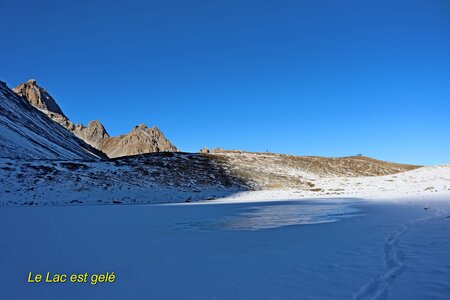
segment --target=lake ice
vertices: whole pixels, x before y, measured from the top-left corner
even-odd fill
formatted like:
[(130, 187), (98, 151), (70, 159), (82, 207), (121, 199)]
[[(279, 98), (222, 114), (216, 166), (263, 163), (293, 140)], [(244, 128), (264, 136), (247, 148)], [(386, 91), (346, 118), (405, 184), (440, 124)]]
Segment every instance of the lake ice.
[[(348, 199), (328, 200), (284, 201), (257, 203), (205, 204), (193, 203), (177, 205), (21, 207), (3, 207), (0, 211), (0, 277), (0, 299), (387, 299), (448, 299), (450, 292), (450, 221), (447, 202), (372, 202)], [(27, 273), (48, 273), (97, 273), (116, 272), (116, 282), (95, 285), (72, 283), (57, 284), (27, 283)]]

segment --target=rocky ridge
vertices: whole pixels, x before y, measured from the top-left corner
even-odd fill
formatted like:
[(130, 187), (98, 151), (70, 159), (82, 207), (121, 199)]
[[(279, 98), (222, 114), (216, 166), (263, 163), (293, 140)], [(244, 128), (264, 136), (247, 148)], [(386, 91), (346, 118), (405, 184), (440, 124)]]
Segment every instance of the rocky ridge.
[(157, 127), (148, 127), (144, 124), (137, 125), (127, 134), (111, 137), (101, 123), (97, 120), (92, 121), (86, 126), (72, 122), (63, 112), (51, 95), (43, 88), (37, 85), (36, 80), (32, 79), (24, 83), (20, 84), (13, 89), (14, 92), (25, 99), (32, 105), (44, 113), (52, 120), (56, 122), (93, 147), (101, 151), (111, 158), (155, 152), (177, 152), (178, 150), (164, 135)]
[(57, 111), (58, 108), (45, 93), (39, 94), (35, 93), (31, 88), (28, 95), (36, 105), (40, 106), (39, 110), (30, 103), (7, 87), (5, 83), (0, 81), (0, 158), (41, 159), (92, 159), (107, 158), (102, 152), (87, 144), (48, 118), (44, 111), (51, 107)]

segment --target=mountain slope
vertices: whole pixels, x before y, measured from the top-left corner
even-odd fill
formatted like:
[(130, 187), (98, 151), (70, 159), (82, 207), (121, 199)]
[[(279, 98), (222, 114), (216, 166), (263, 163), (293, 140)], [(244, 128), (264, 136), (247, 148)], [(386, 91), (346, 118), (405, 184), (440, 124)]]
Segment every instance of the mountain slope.
[[(404, 174), (414, 171), (401, 172), (418, 168), (414, 166), (393, 164), (373, 159), (300, 157), (247, 153), (243, 155), (183, 153), (160, 152), (112, 159), (107, 161), (87, 162), (59, 161), (38, 161), (29, 162), (0, 159), (0, 191), (6, 191), (0, 197), (0, 205), (49, 205), (72, 204), (118, 204), (175, 202), (202, 200), (233, 195), (241, 191), (258, 191), (270, 189), (288, 191), (296, 191), (294, 195), (327, 196), (340, 195), (347, 189), (357, 190), (364, 187), (358, 184), (365, 177), (384, 188), (405, 184), (403, 180), (413, 180)], [(422, 184), (417, 184), (417, 189), (423, 189), (431, 185), (428, 180)], [(384, 179), (375, 175), (400, 173)], [(433, 185), (436, 189), (443, 189), (443, 186)], [(369, 184), (365, 187), (370, 190), (373, 186)]]
[(28, 100), (28, 102), (46, 114), (49, 118), (58, 123), (70, 131), (75, 135), (90, 145), (103, 152), (110, 158), (156, 152), (176, 152), (178, 150), (163, 134), (157, 127), (148, 128), (144, 123), (135, 127), (130, 133), (114, 137), (110, 137), (103, 125), (97, 120), (89, 122), (88, 126), (74, 123), (66, 117), (56, 102), (48, 93), (45, 89), (37, 85), (36, 80), (30, 80), (19, 85), (13, 89), (14, 92)]
[(226, 165), (231, 174), (242, 179), (255, 190), (264, 189), (297, 188), (314, 188), (315, 181), (323, 177), (343, 177), (376, 176), (392, 174), (406, 171), (418, 168), (419, 166), (392, 163), (361, 156), (357, 156), (337, 158), (332, 158), (312, 156), (298, 156), (269, 153), (255, 153), (240, 151), (221, 150), (208, 154), (201, 154), (204, 156), (218, 161), (222, 164)]
[[(38, 159), (93, 159), (105, 157), (102, 153), (82, 141), (74, 136), (64, 128), (47, 118), (47, 116), (28, 103), (25, 99), (19, 96), (7, 87), (5, 83), (0, 81), (0, 157), (13, 158)], [(40, 100), (37, 97), (32, 99)]]

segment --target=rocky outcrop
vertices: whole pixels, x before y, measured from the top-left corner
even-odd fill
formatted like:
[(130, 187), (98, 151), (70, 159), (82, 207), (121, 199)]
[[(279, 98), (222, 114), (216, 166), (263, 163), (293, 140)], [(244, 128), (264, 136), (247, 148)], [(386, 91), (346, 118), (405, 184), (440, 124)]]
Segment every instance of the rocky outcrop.
[(54, 113), (65, 117), (61, 109), (56, 102), (48, 93), (44, 88), (39, 87), (34, 79), (31, 79), (26, 82), (18, 85), (13, 90), (16, 94), (27, 99), (30, 103), (32, 105), (42, 111), (46, 113)]
[(209, 148), (205, 147), (201, 148), (203, 149), (200, 149), (199, 153), (201, 153), (205, 154), (210, 153), (210, 152)]
[(97, 120), (89, 122), (88, 126), (77, 125), (73, 125), (69, 130), (73, 132), (76, 136), (82, 139), (87, 142), (94, 147), (101, 150), (106, 153), (102, 147), (102, 143), (106, 140), (110, 138), (110, 137), (103, 125)]
[(105, 139), (102, 143), (100, 148), (110, 157), (118, 157), (147, 153), (158, 152), (176, 152), (179, 150), (174, 146), (172, 145), (170, 141), (166, 139), (162, 132), (156, 127), (148, 128), (145, 124), (141, 124), (136, 126), (127, 134), (117, 136)]
[(38, 86), (35, 80), (30, 80), (19, 85), (14, 90), (15, 93), (24, 98), (32, 105), (40, 110), (53, 120), (93, 147), (101, 151), (111, 158), (155, 152), (176, 152), (178, 150), (163, 134), (157, 127), (148, 128), (145, 124), (135, 126), (133, 130), (127, 134), (110, 137), (103, 125), (97, 120), (92, 121), (86, 126), (80, 124), (76, 124), (66, 117), (54, 99), (50, 96), (46, 90)]
[(103, 153), (79, 139), (65, 129), (49, 119), (44, 112), (49, 106), (55, 108), (51, 101), (47, 102), (48, 98), (39, 89), (20, 89), (20, 92), (24, 92), (32, 98), (34, 103), (38, 103), (42, 107), (39, 109), (33, 106), (23, 97), (19, 96), (0, 81), (0, 158), (29, 159), (86, 159), (93, 160), (106, 157)]

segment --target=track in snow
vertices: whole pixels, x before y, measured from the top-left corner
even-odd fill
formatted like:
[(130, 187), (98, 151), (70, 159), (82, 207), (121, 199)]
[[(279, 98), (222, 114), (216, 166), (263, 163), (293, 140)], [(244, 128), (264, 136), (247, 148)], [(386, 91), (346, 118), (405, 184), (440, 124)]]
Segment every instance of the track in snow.
[(446, 212), (442, 210), (436, 210), (435, 214), (431, 216), (420, 218), (402, 225), (398, 230), (389, 235), (386, 239), (383, 250), (383, 261), (386, 268), (386, 271), (376, 277), (361, 287), (359, 291), (355, 293), (353, 299), (358, 300), (368, 299), (375, 300), (383, 300), (388, 298), (389, 291), (389, 287), (394, 281), (406, 268), (405, 261), (405, 254), (399, 247), (400, 239), (409, 228), (418, 223), (426, 221), (441, 215)]

